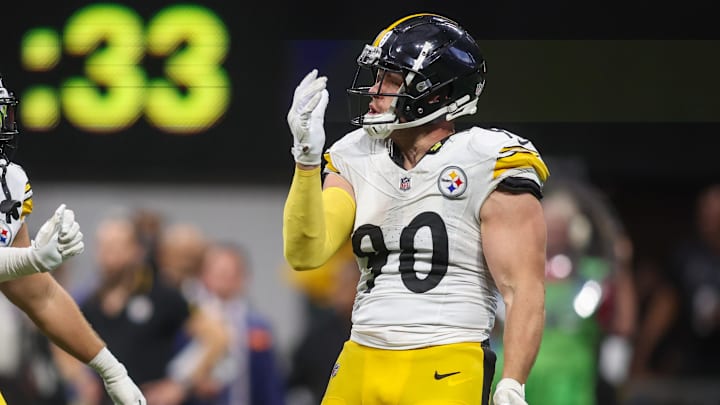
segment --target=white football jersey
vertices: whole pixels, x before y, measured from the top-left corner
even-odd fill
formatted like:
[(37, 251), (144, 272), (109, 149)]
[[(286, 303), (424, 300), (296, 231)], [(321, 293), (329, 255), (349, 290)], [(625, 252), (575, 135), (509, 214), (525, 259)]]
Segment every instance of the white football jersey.
[(459, 342), (480, 342), (488, 339), (495, 319), (497, 289), (485, 262), (481, 246), (479, 213), (483, 203), (499, 182), (508, 177), (519, 177), (535, 182), (540, 188), (547, 177), (547, 169), (535, 147), (527, 140), (506, 131), (473, 127), (434, 145), (414, 168), (406, 170), (395, 163), (390, 156), (389, 141), (372, 139), (361, 129), (349, 133), (330, 147), (325, 155), (327, 172), (339, 174), (353, 186), (357, 206), (352, 243), (362, 273), (353, 310), (351, 340), (367, 346), (400, 350)]
[[(11, 162), (7, 167), (5, 178), (10, 199), (14, 204), (8, 202), (4, 203), (13, 206), (12, 212), (16, 215), (11, 214), (0, 213), (0, 247), (9, 246), (11, 245), (27, 216), (31, 213), (33, 208), (32, 191), (27, 175), (21, 166)], [(4, 191), (0, 189), (0, 201), (7, 201)], [(0, 173), (2, 169), (0, 166)]]

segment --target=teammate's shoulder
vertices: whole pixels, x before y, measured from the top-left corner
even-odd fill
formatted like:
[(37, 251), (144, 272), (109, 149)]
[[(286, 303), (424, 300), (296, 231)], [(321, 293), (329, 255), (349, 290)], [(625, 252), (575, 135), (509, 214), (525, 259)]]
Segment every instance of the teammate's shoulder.
[(14, 162), (10, 162), (7, 166), (7, 176), (14, 178), (19, 178), (27, 180), (28, 178), (27, 174), (23, 167), (21, 165)]

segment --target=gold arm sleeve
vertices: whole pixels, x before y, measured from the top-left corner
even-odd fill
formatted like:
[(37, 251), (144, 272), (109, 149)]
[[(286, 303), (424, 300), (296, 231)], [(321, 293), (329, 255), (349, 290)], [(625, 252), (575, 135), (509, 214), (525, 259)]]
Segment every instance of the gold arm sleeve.
[(350, 236), (354, 222), (356, 205), (353, 198), (343, 189), (333, 186), (322, 191), (321, 184), (320, 167), (310, 170), (296, 169), (284, 208), (283, 219), (283, 233), (284, 255), (289, 265), (296, 270), (306, 270), (320, 267), (326, 262), (340, 249)]

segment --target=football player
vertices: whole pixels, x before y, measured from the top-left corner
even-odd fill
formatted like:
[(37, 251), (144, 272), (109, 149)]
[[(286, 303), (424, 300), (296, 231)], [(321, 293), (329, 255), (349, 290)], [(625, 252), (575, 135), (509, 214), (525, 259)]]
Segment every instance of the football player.
[[(496, 312), (496, 291), (500, 293), (508, 311), (503, 340), (506, 352), (505, 365), (493, 396), (494, 405), (525, 405), (524, 385), (538, 352), (544, 323), (544, 277), (546, 230), (540, 199), (549, 171), (531, 141), (504, 130), (475, 127), (456, 132), (454, 119), (476, 113), (477, 102), (485, 84), (486, 64), (475, 40), (456, 22), (435, 14), (416, 14), (399, 19), (380, 32), (358, 57), (358, 70), (348, 96), (363, 100), (352, 123), (360, 127), (339, 139), (324, 153), (324, 114), (328, 102), (327, 79), (313, 69), (297, 86), (287, 120), (295, 142), (290, 150), (297, 164), (284, 209), (284, 256), (295, 270), (318, 268), (350, 239), (361, 270), (353, 312), (351, 333), (332, 371), (322, 404), (489, 404), (496, 357), (488, 343)], [(325, 157), (324, 180), (321, 176), (321, 159)], [(362, 82), (363, 72), (368, 72), (368, 81)]]
[[(18, 131), (15, 119), (15, 111), (18, 100), (3, 84), (0, 76), (0, 183), (2, 190), (0, 209), (0, 289), (14, 304), (24, 311), (40, 330), (59, 347), (90, 366), (102, 377), (105, 387), (116, 405), (145, 405), (146, 401), (139, 389), (128, 375), (124, 366), (113, 355), (87, 322), (71, 297), (49, 273), (67, 259), (84, 251), (83, 235), (72, 211), (63, 204), (58, 207), (53, 216), (42, 225), (34, 240), (30, 240), (26, 220), (33, 210), (32, 189), (23, 168), (11, 161)], [(5, 403), (0, 393), (0, 405)]]

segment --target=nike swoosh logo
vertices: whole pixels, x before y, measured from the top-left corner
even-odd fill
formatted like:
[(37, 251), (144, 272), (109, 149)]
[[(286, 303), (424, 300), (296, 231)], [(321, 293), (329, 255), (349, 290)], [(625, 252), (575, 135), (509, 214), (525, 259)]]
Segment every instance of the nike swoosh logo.
[(436, 380), (440, 380), (453, 375), (459, 374), (461, 372), (454, 372), (443, 374), (439, 374), (436, 370), (434, 376), (434, 377)]

